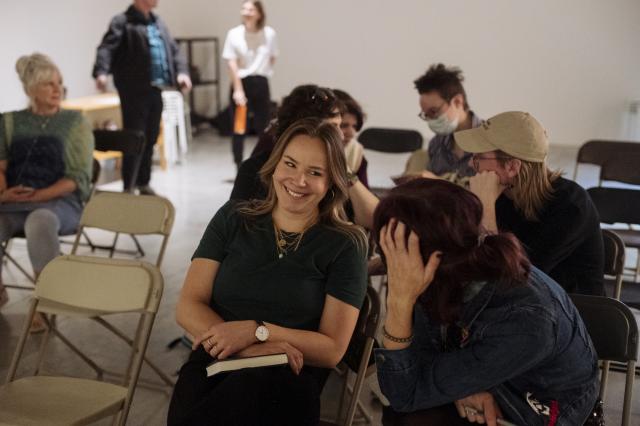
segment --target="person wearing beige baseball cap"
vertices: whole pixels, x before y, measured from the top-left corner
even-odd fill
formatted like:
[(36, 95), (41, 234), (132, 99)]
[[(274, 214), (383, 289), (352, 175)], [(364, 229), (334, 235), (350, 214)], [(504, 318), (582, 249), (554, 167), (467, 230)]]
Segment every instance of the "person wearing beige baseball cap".
[(569, 292), (600, 295), (604, 294), (603, 280), (604, 252), (598, 214), (587, 192), (576, 183), (561, 177), (561, 172), (549, 170), (546, 162), (549, 149), (549, 140), (546, 130), (538, 120), (527, 112), (509, 111), (497, 115), (485, 121), (480, 127), (454, 133), (455, 141), (463, 150), (472, 154), (469, 164), (475, 169), (476, 175), (470, 178), (469, 189), (481, 199), (483, 206), (483, 223), (488, 232), (505, 231), (513, 232), (525, 246), (533, 265), (552, 277)]

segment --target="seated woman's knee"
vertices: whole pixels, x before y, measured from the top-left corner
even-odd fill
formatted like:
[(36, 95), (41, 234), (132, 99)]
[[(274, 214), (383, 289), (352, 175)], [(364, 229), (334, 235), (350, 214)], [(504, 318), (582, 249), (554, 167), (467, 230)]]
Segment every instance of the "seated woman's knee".
[(57, 235), (60, 226), (60, 222), (56, 214), (50, 210), (46, 209), (38, 209), (30, 213), (26, 220), (24, 229), (26, 237), (35, 236), (41, 236), (50, 233)]

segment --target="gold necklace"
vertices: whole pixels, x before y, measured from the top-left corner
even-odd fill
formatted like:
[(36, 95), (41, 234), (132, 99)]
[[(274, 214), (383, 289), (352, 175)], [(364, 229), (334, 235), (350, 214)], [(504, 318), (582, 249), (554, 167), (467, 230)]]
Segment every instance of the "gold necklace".
[(280, 259), (290, 252), (295, 252), (298, 248), (308, 227), (305, 227), (302, 232), (298, 233), (282, 231), (274, 222), (273, 224), (277, 251), (279, 260)]

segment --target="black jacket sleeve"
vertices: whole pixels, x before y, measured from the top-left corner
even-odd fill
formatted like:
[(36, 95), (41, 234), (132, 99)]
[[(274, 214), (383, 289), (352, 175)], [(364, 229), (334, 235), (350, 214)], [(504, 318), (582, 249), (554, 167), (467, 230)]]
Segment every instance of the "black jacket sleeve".
[(116, 51), (120, 46), (125, 31), (126, 19), (125, 14), (121, 14), (114, 17), (111, 21), (109, 27), (97, 49), (96, 59), (93, 70), (92, 75), (95, 79), (98, 75), (109, 74), (111, 70), (112, 61)]

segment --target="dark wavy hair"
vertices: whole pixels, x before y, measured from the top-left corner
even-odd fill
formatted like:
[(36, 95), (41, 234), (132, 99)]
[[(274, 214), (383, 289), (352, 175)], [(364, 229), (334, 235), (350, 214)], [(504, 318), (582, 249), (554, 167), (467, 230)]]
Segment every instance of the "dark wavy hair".
[(469, 111), (469, 106), (466, 93), (462, 83), (464, 79), (462, 72), (458, 67), (451, 67), (447, 68), (444, 64), (440, 63), (433, 65), (421, 76), (414, 81), (414, 85), (420, 95), (434, 91), (438, 93), (446, 102), (450, 102), (452, 98), (458, 94), (462, 94), (464, 103), (464, 109)]
[(277, 120), (274, 127), (275, 135), (275, 139), (279, 139), (283, 134), (287, 128), (300, 119), (309, 118), (315, 118), (323, 120), (335, 117), (343, 113), (344, 106), (331, 89), (313, 84), (306, 84), (295, 87), (290, 94), (283, 98), (282, 103), (277, 113)]
[(374, 238), (379, 244), (379, 232), (393, 217), (407, 225), (406, 240), (412, 230), (419, 236), (420, 250), (425, 263), (434, 251), (442, 251), (442, 258), (433, 281), (419, 300), (431, 319), (444, 323), (451, 323), (458, 319), (465, 286), (472, 281), (497, 281), (502, 288), (526, 284), (530, 268), (530, 263), (521, 245), (515, 236), (510, 233), (486, 234), (481, 224), (482, 214), (482, 203), (473, 193), (455, 184), (439, 179), (416, 179), (391, 190), (390, 194), (381, 200), (374, 213)]
[(344, 105), (344, 110), (343, 114), (352, 114), (356, 119), (356, 128), (355, 130), (359, 132), (362, 129), (366, 116), (360, 105), (351, 95), (344, 91), (339, 89), (333, 89), (334, 93), (337, 97)]

